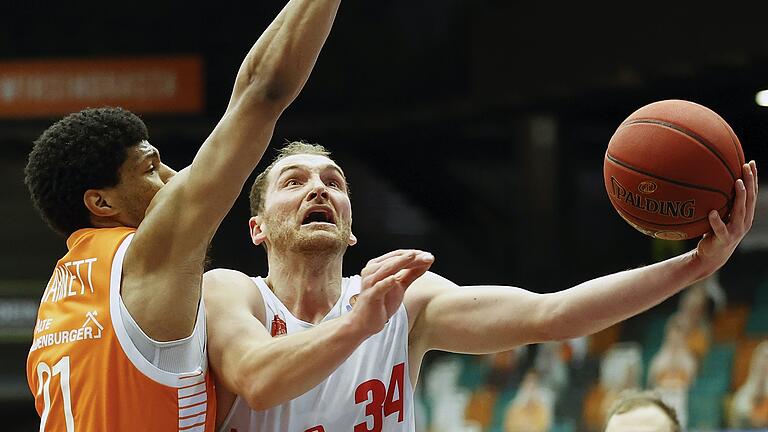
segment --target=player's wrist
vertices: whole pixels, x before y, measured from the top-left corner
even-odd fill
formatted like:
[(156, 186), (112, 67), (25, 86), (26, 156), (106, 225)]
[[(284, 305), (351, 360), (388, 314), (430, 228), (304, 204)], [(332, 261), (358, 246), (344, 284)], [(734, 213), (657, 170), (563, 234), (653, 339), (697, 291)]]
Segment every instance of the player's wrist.
[(351, 340), (361, 344), (366, 339), (377, 332), (371, 330), (370, 326), (360, 312), (354, 310), (349, 313), (341, 317), (342, 324), (341, 327), (342, 337), (346, 340)]
[(693, 281), (690, 283), (706, 278), (715, 272), (720, 267), (712, 262), (712, 260), (702, 255), (698, 249), (695, 249), (679, 257), (685, 270), (685, 273), (693, 277)]

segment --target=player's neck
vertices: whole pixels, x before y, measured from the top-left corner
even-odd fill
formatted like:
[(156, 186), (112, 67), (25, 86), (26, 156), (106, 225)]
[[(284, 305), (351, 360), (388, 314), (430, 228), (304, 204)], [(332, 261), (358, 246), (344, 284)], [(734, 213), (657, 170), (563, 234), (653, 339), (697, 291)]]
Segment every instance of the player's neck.
[(269, 255), (269, 271), (266, 282), (275, 294), (294, 316), (306, 322), (317, 323), (325, 316), (336, 303), (340, 295), (342, 278), (342, 257), (306, 259), (306, 257), (293, 259), (283, 256)]

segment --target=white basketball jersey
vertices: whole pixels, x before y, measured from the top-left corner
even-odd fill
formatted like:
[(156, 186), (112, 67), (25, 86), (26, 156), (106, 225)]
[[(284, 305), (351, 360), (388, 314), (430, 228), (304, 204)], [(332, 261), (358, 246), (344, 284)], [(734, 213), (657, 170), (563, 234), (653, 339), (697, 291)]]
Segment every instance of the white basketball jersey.
[[(253, 411), (241, 397), (237, 398), (220, 430), (224, 432), (348, 432), (415, 431), (413, 391), (409, 376), (408, 359), (408, 320), (405, 308), (402, 304), (382, 330), (365, 341), (324, 381), (306, 393), (284, 404), (262, 411)], [(261, 278), (253, 278), (263, 297), (266, 308), (267, 327), (275, 337), (305, 330), (315, 326), (293, 316)], [(333, 319), (351, 311), (360, 291), (360, 276), (343, 279), (341, 297), (322, 321)]]

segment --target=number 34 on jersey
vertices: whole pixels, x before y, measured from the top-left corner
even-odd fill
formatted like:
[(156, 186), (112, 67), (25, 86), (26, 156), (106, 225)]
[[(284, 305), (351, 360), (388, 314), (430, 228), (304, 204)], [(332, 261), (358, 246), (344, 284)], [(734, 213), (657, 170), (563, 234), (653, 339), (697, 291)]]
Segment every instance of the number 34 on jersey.
[[(354, 425), (354, 432), (381, 432), (385, 417), (397, 414), (397, 421), (402, 423), (404, 418), (402, 393), (404, 388), (405, 363), (399, 363), (393, 367), (388, 386), (378, 379), (367, 380), (356, 387), (354, 396), (356, 405), (362, 405), (365, 411), (366, 421)], [(321, 425), (317, 425), (303, 432), (338, 432), (327, 430)]]

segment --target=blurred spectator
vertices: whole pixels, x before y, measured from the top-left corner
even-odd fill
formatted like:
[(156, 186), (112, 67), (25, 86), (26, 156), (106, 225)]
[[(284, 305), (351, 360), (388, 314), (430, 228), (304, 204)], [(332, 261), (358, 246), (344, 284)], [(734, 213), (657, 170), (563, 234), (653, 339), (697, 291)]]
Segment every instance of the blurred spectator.
[(483, 360), (489, 363), (490, 368), (486, 382), (500, 390), (519, 387), (521, 381), (524, 373), (530, 361), (529, 356), (529, 347), (527, 345), (517, 347), (511, 350), (482, 356)]
[(597, 358), (602, 358), (609, 349), (619, 342), (619, 338), (622, 332), (623, 323), (621, 322), (589, 336), (587, 338), (588, 355)]
[(484, 430), (490, 428), (492, 424), (494, 411), (499, 393), (498, 387), (491, 383), (482, 386), (472, 393), (471, 397), (466, 407), (465, 414), (465, 422), (473, 422), (477, 424)]
[(509, 373), (515, 370), (525, 361), (528, 354), (528, 345), (523, 345), (508, 351), (484, 355), (483, 357), (489, 361), (491, 365), (491, 369), (503, 374)]
[(698, 360), (702, 360), (709, 350), (711, 342), (711, 320), (708, 308), (709, 296), (705, 288), (707, 284), (711, 282), (711, 279), (705, 279), (695, 284), (683, 292), (679, 307), (679, 314), (682, 319), (681, 323), (686, 334), (686, 340), (690, 350)]
[(432, 409), (431, 422), (432, 430), (451, 432), (465, 432), (469, 430), (475, 430), (475, 428), (468, 428), (464, 419), (464, 412), (470, 396), (468, 391), (458, 386), (458, 382), (462, 366), (457, 356), (446, 356), (434, 362), (427, 372), (425, 379), (426, 398)]
[(736, 392), (731, 403), (730, 427), (753, 428), (768, 428), (768, 341), (762, 341), (753, 352), (748, 378), (745, 382)]
[(420, 392), (414, 392), (414, 402), (415, 424), (415, 432), (428, 432), (428, 412)]
[(665, 330), (665, 338), (659, 352), (655, 354), (651, 361), (648, 377), (648, 383), (650, 388), (687, 388), (691, 385), (697, 370), (697, 362), (686, 340), (686, 331), (688, 323), (684, 316), (677, 312), (669, 318)]
[(564, 353), (562, 348), (564, 345), (560, 342), (546, 342), (538, 345), (538, 350), (534, 362), (534, 367), (539, 377), (539, 380), (542, 386), (549, 389), (553, 393), (555, 404), (568, 384), (569, 380), (567, 366), (563, 358)]
[(610, 408), (620, 393), (625, 390), (634, 389), (639, 389), (641, 385), (642, 359), (640, 344), (632, 342), (621, 342), (613, 345), (605, 354), (601, 360), (599, 382), (589, 390), (585, 398), (583, 410), (583, 417), (585, 428), (590, 431), (597, 431), (603, 428)]
[(681, 432), (681, 426), (677, 419), (675, 411), (661, 400), (658, 394), (651, 392), (628, 391), (621, 394), (611, 409), (606, 424), (605, 432)]
[(703, 285), (703, 289), (712, 300), (714, 305), (714, 309), (716, 313), (722, 312), (727, 306), (727, 295), (720, 282), (720, 269), (708, 277), (697, 284)]
[(507, 409), (504, 422), (504, 432), (545, 432), (549, 431), (553, 423), (554, 398), (552, 392), (540, 384), (538, 374), (534, 371), (528, 371), (525, 376), (517, 394)]
[(585, 336), (566, 340), (561, 342), (561, 350), (563, 361), (566, 363), (572, 363), (578, 366), (582, 365), (587, 356), (589, 347), (589, 337)]
[(425, 383), (426, 397), (431, 401), (436, 400), (443, 396), (446, 390), (451, 390), (457, 388), (459, 376), (461, 372), (461, 364), (458, 358), (454, 356), (444, 356), (434, 361), (426, 371)]
[(649, 387), (657, 391), (665, 402), (676, 410), (678, 419), (684, 428), (687, 424), (687, 401), (688, 389), (692, 384), (697, 371), (697, 364), (696, 359), (689, 347), (686, 336), (687, 319), (679, 312), (670, 317), (666, 326), (666, 332), (664, 341), (658, 353), (651, 360), (648, 378)]
[(490, 428), (492, 424), (497, 401), (499, 394), (505, 389), (518, 387), (522, 379), (522, 370), (527, 360), (528, 346), (521, 346), (512, 350), (480, 356), (482, 360), (488, 364), (490, 370), (484, 384), (473, 392), (466, 408), (465, 417), (467, 422), (473, 422), (479, 425), (484, 429)]

